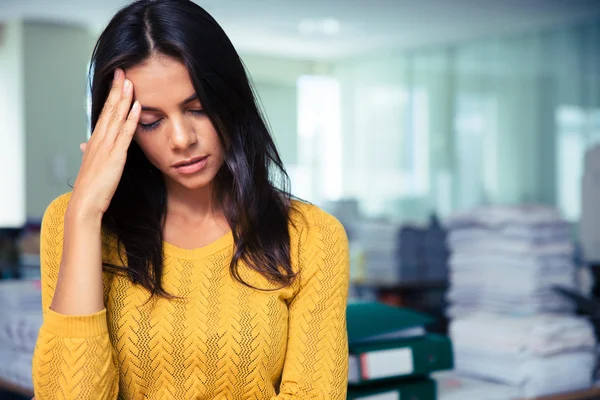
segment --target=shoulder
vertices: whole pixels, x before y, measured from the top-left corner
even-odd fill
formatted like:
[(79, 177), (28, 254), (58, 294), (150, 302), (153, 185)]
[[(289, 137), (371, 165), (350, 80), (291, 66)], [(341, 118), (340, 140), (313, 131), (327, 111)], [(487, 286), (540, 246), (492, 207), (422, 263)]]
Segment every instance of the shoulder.
[(64, 220), (68, 203), (71, 196), (69, 192), (55, 198), (47, 207), (43, 215), (41, 224), (40, 241), (40, 254), (42, 257), (42, 270), (47, 272), (51, 269), (57, 273), (63, 246), (64, 230)]
[(47, 207), (43, 217), (43, 224), (62, 222), (64, 218), (69, 201), (71, 197), (72, 192), (68, 192), (59, 196), (52, 201)]
[(301, 242), (325, 241), (330, 243), (341, 242), (346, 245), (348, 240), (344, 227), (337, 218), (313, 204), (306, 202), (297, 200), (293, 200), (290, 209), (290, 221), (291, 223), (290, 236), (299, 236)]
[(342, 282), (349, 279), (349, 244), (345, 229), (338, 219), (315, 205), (299, 201), (293, 201), (290, 213), (291, 221), (290, 238), (292, 262), (296, 263), (300, 274), (299, 287), (305, 285), (316, 274), (326, 274), (318, 276), (323, 278), (322, 282)]
[[(41, 234), (44, 239), (44, 243), (53, 244), (56, 246), (62, 245), (63, 237), (63, 226), (66, 213), (67, 207), (72, 196), (72, 192), (67, 192), (54, 199), (47, 207), (42, 220), (42, 225)], [(116, 236), (109, 233), (102, 227), (101, 232), (103, 262), (108, 263), (122, 265), (126, 265), (121, 256), (117, 250), (119, 243)], [(123, 246), (120, 251), (124, 251)]]

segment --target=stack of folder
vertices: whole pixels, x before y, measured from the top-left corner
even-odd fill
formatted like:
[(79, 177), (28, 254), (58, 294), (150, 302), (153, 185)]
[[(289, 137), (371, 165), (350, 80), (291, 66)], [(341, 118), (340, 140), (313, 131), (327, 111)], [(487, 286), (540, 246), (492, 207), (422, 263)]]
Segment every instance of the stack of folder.
[(429, 378), (430, 374), (437, 371), (452, 369), (453, 365), (452, 345), (448, 337), (435, 334), (428, 334), (425, 329), (426, 325), (433, 322), (433, 318), (409, 309), (394, 307), (375, 302), (352, 302), (347, 307), (347, 319), (350, 356), (349, 361), (349, 379), (348, 400), (395, 400), (407, 398), (413, 400), (436, 400), (436, 388), (435, 381)]

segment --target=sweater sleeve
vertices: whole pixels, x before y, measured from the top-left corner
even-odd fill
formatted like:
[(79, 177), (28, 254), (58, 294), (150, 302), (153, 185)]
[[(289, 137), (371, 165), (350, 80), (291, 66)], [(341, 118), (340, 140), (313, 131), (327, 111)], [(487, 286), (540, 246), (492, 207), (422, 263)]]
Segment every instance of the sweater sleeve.
[(49, 308), (56, 286), (59, 268), (62, 256), (64, 217), (70, 194), (65, 194), (53, 201), (47, 209), (42, 220), (40, 253), (41, 261), (41, 279), (43, 323), (39, 331), (33, 357), (32, 374), (34, 389), (37, 400), (55, 399), (116, 399), (118, 395), (118, 376), (113, 349), (109, 337), (105, 309), (91, 315), (71, 316), (58, 313)]
[(289, 322), (288, 343), (279, 394), (271, 400), (313, 399), (346, 400), (348, 376), (348, 342), (346, 326), (346, 309), (348, 297), (349, 275), (349, 259), (348, 240), (343, 227), (338, 220), (318, 209), (309, 218), (308, 228), (305, 236), (304, 245), (300, 244), (298, 257), (300, 270), (299, 287), (294, 297), (289, 304)]

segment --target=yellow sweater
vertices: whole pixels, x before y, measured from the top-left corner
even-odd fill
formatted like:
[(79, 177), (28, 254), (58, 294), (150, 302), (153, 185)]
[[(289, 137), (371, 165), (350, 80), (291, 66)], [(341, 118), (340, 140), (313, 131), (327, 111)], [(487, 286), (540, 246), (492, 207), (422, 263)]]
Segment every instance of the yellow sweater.
[[(314, 206), (298, 202), (293, 203), (305, 218), (293, 217), (297, 226), (290, 229), (292, 265), (302, 275), (291, 287), (269, 292), (251, 289), (235, 281), (229, 274), (229, 262), (232, 256), (233, 240), (231, 233), (204, 247), (190, 250), (164, 243), (164, 287), (171, 295), (184, 296), (185, 300), (156, 299), (146, 303), (148, 291), (113, 273), (103, 273), (105, 309), (93, 315), (71, 316), (59, 314), (49, 308), (56, 284), (63, 243), (63, 221), (70, 193), (55, 199), (45, 212), (42, 224), (41, 261), (44, 322), (39, 332), (33, 362), (33, 380), (37, 400), (56, 399), (290, 399), (345, 399), (348, 373), (348, 348), (345, 316), (348, 292), (349, 272), (348, 242), (344, 229), (336, 219)], [(260, 288), (276, 288), (252, 269), (240, 267), (241, 276), (248, 282)], [(103, 260), (118, 263), (115, 249), (104, 242)]]

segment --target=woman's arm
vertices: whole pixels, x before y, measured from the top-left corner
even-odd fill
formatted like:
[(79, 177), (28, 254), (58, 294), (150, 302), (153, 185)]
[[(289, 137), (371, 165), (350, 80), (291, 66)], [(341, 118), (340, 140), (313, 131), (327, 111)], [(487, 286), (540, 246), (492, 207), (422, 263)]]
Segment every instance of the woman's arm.
[(316, 209), (309, 218), (309, 226), (305, 234), (304, 244), (300, 248), (299, 262), (300, 272), (300, 283), (298, 291), (289, 306), (289, 321), (288, 344), (279, 395), (271, 400), (315, 399), (346, 400), (348, 373), (348, 343), (346, 325), (346, 311), (349, 281), (349, 254), (347, 237), (343, 227), (336, 219), (320, 210)]
[(49, 206), (42, 221), (41, 246), (42, 289), (44, 321), (39, 333), (33, 360), (33, 377), (35, 393), (39, 400), (58, 398), (65, 399), (116, 399), (118, 392), (118, 376), (108, 331), (103, 298), (101, 224), (102, 217), (108, 208), (122, 176), (127, 155), (140, 116), (141, 106), (137, 100), (131, 107), (133, 95), (133, 84), (126, 79), (122, 70), (117, 68), (114, 72), (114, 77), (109, 94), (95, 126), (92, 136), (85, 147), (81, 166), (71, 195), (60, 197)]
[(116, 399), (118, 394), (118, 373), (108, 332), (102, 287), (100, 227), (96, 230), (92, 223), (87, 225), (77, 222), (70, 224), (66, 217), (70, 194), (66, 194), (53, 201), (46, 211), (42, 222), (40, 255), (41, 264), (42, 304), (44, 320), (39, 332), (33, 359), (32, 374), (36, 400), (57, 399)]
[(104, 309), (102, 283), (101, 234), (102, 213), (90, 213), (76, 204), (71, 204), (67, 209), (64, 216), (64, 225), (63, 250), (55, 289), (50, 309), (60, 314), (69, 315), (87, 315), (99, 312)]

